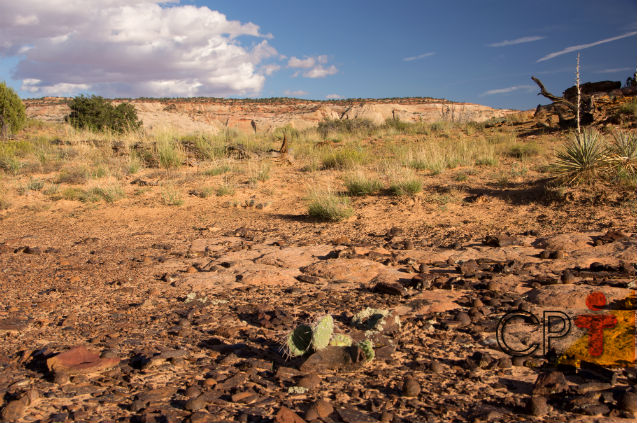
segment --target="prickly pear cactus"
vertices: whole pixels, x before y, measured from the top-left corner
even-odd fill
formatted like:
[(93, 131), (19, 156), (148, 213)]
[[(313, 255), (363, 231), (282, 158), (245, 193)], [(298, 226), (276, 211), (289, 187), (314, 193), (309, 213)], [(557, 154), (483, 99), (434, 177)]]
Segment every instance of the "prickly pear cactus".
[(365, 358), (365, 362), (368, 362), (374, 359), (375, 355), (373, 344), (371, 340), (365, 340), (358, 343), (358, 347), (361, 349), (364, 354)]
[(317, 351), (323, 349), (328, 346), (332, 337), (334, 326), (333, 319), (331, 315), (325, 315), (318, 320), (312, 329), (312, 333), (311, 342), (313, 349)]
[(286, 341), (285, 349), (288, 354), (293, 357), (297, 357), (306, 353), (312, 343), (313, 331), (309, 325), (299, 325), (287, 336)]
[(352, 338), (349, 335), (337, 333), (333, 334), (332, 338), (329, 343), (330, 346), (347, 347), (352, 346), (353, 342)]

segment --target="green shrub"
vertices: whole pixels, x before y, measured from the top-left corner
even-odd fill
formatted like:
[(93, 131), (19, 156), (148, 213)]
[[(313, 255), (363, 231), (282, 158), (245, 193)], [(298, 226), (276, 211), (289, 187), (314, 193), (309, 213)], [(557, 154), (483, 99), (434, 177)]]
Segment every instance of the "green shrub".
[(86, 129), (99, 132), (104, 131), (110, 131), (120, 133), (136, 130), (141, 127), (142, 123), (137, 117), (137, 113), (133, 105), (129, 103), (124, 103), (114, 106), (107, 100), (99, 96), (94, 95), (90, 97), (81, 95), (74, 98), (69, 105), (71, 112), (65, 119), (74, 127), (80, 129)]
[(15, 91), (2, 82), (0, 85), (0, 138), (4, 138), (11, 133), (14, 133), (20, 130), (25, 126), (27, 121), (26, 116), (25, 107), (21, 100)]
[(328, 221), (339, 221), (349, 217), (353, 214), (353, 210), (349, 205), (349, 200), (345, 197), (339, 196), (329, 192), (312, 192), (308, 199), (308, 212), (309, 216)]
[(404, 179), (395, 181), (390, 184), (389, 191), (394, 195), (401, 196), (408, 195), (412, 196), (421, 191), (423, 185), (421, 180), (415, 178), (413, 179)]
[(345, 180), (345, 185), (347, 189), (349, 195), (357, 196), (372, 195), (378, 193), (382, 188), (382, 184), (379, 180), (371, 178), (361, 173), (362, 174), (355, 174), (348, 176)]

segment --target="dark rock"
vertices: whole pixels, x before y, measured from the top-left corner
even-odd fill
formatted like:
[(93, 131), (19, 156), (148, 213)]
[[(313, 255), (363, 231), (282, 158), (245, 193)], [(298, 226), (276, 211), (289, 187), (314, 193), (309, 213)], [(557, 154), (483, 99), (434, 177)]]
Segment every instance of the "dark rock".
[(421, 387), (417, 380), (411, 377), (408, 377), (404, 383), (402, 391), (403, 395), (403, 396), (410, 397), (417, 397), (418, 395), (421, 391)]
[(362, 364), (358, 357), (359, 353), (354, 347), (345, 347), (329, 346), (321, 350), (314, 353), (300, 366), (300, 370), (305, 373), (320, 373), (326, 370), (354, 370), (360, 368)]
[(401, 296), (405, 294), (405, 289), (400, 283), (394, 282), (379, 282), (373, 287), (372, 291), (376, 293), (395, 295)]
[(311, 405), (307, 411), (305, 415), (305, 419), (309, 421), (315, 420), (319, 418), (324, 420), (334, 412), (334, 408), (328, 401), (324, 400), (318, 400)]
[(503, 247), (513, 245), (518, 245), (519, 241), (515, 238), (507, 235), (502, 234), (494, 236), (488, 234), (483, 241), (483, 244), (488, 246), (495, 247)]
[(205, 408), (206, 404), (206, 398), (203, 394), (198, 396), (190, 399), (185, 403), (184, 408), (187, 410), (192, 411), (196, 411)]
[(352, 406), (346, 406), (338, 409), (338, 413), (342, 420), (347, 423), (375, 423), (377, 420), (373, 418), (368, 414), (360, 411), (356, 408)]
[(305, 376), (300, 379), (297, 384), (299, 386), (305, 388), (309, 390), (313, 389), (319, 386), (321, 382), (321, 379), (315, 374), (312, 374)]
[(305, 420), (289, 408), (285, 407), (281, 407), (275, 416), (274, 423), (305, 423)]
[(621, 393), (617, 402), (617, 405), (620, 410), (625, 411), (629, 413), (636, 414), (637, 412), (637, 393), (633, 392), (625, 391)]
[(542, 396), (534, 396), (530, 398), (528, 409), (529, 407), (529, 413), (533, 416), (540, 417), (548, 414), (549, 406), (548, 406), (546, 398)]
[(569, 390), (567, 381), (563, 373), (558, 371), (551, 371), (539, 375), (535, 383), (533, 390), (533, 395), (551, 395), (561, 393)]

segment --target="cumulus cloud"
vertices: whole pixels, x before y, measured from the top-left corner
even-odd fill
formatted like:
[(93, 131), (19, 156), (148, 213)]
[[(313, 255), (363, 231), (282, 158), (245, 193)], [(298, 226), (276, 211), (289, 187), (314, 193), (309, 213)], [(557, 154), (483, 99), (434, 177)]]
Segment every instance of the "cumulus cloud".
[(488, 44), (489, 47), (502, 47), (520, 44), (532, 42), (540, 40), (546, 38), (542, 36), (527, 36), (519, 38), (512, 40), (506, 40), (494, 43)]
[(514, 86), (503, 88), (489, 90), (481, 94), (481, 96), (495, 95), (500, 94), (506, 94), (517, 91), (522, 91), (520, 90), (531, 92), (534, 90), (534, 86), (530, 85), (517, 85), (519, 86)]
[(407, 62), (421, 59), (432, 56), (436, 53), (434, 52), (429, 52), (418, 55), (409, 57), (402, 58), (404, 59), (402, 60)]
[(305, 71), (297, 71), (292, 75), (296, 77), (300, 74), (305, 77), (310, 78), (321, 78), (338, 73), (338, 70), (335, 65), (325, 66), (329, 58), (325, 55), (321, 55), (314, 57), (305, 57), (303, 60), (293, 56), (294, 57), (289, 58), (287, 66), (290, 68), (305, 69)]
[(562, 50), (555, 52), (549, 54), (537, 60), (537, 62), (545, 61), (561, 55), (585, 49), (618, 40), (630, 37), (637, 35), (637, 31), (632, 31), (627, 33), (614, 37), (609, 38), (586, 44), (583, 44), (572, 46), (567, 47)]
[(308, 92), (301, 90), (285, 90), (284, 93), (284, 95), (294, 97), (304, 96), (308, 95)]
[(12, 76), (23, 81), (23, 89), (34, 94), (65, 95), (88, 91), (104, 95), (128, 97), (145, 96), (210, 96), (255, 95), (261, 91), (266, 77), (281, 67), (267, 62), (279, 54), (268, 42), (271, 35), (263, 35), (256, 24), (229, 20), (220, 12), (204, 7), (178, 4), (178, 0), (96, 0), (88, 4), (83, 0), (21, 0), (0, 2), (0, 56), (20, 58)]
[(344, 97), (338, 94), (329, 94), (325, 96), (326, 99), (331, 100), (343, 99)]

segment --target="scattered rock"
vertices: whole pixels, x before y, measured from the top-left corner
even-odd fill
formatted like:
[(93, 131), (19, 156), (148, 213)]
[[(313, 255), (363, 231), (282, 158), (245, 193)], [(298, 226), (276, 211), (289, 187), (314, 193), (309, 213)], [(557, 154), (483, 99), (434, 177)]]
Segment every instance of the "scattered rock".
[(275, 416), (274, 423), (305, 423), (305, 420), (289, 408), (285, 407), (281, 407)]
[(318, 419), (325, 419), (329, 417), (334, 411), (333, 407), (328, 401), (324, 400), (318, 400), (311, 405), (308, 409), (305, 415), (305, 420), (310, 421)]
[(420, 394), (421, 390), (421, 387), (417, 380), (411, 377), (408, 377), (404, 383), (402, 392), (404, 396), (409, 397), (416, 397)]

